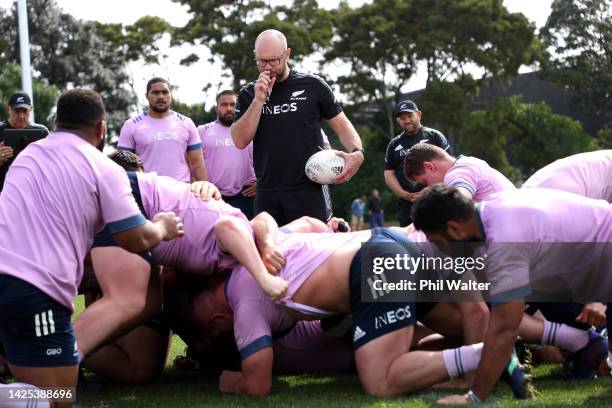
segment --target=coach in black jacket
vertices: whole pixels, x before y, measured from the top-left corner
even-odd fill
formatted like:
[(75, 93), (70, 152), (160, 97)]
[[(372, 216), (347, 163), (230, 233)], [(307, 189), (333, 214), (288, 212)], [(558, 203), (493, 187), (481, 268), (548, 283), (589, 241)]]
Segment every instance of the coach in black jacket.
[[(5, 121), (0, 122), (0, 133), (5, 129), (40, 129), (49, 134), (48, 129), (43, 125), (29, 122), (30, 115), (32, 110), (32, 105), (30, 96), (26, 93), (22, 91), (18, 91), (13, 93), (10, 97), (6, 109), (9, 118)], [(12, 163), (21, 150), (15, 152), (11, 147), (0, 144), (0, 193), (2, 190), (5, 178), (9, 168)]]

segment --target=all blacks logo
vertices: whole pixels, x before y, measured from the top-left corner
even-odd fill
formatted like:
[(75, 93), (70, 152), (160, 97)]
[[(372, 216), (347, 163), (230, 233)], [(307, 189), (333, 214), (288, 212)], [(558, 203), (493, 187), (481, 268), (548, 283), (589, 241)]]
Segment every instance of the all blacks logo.
[(406, 306), (406, 307), (393, 310), (387, 312), (381, 315), (375, 317), (375, 329), (378, 329), (390, 324), (396, 323), (403, 320), (408, 319), (412, 316), (410, 310), (410, 306)]
[(276, 115), (289, 112), (293, 112), (297, 111), (297, 103), (293, 102), (291, 103), (287, 103), (280, 105), (275, 105), (271, 106), (265, 105), (262, 108), (262, 114), (267, 114)]

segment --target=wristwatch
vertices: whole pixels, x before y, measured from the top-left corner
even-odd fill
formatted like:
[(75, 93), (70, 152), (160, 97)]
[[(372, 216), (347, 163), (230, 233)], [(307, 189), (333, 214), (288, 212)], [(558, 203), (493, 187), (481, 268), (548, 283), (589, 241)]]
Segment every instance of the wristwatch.
[(363, 148), (358, 147), (354, 149), (353, 149), (351, 153), (357, 152), (357, 151), (361, 152), (365, 160), (365, 152)]

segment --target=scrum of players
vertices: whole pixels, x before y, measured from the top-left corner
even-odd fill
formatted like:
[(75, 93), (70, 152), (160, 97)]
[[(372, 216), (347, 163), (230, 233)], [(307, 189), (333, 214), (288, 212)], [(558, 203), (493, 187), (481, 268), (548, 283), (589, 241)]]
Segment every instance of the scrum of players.
[[(354, 372), (367, 395), (388, 396), (413, 393), (433, 386), (463, 387), (468, 392), (441, 398), (440, 404), (464, 404), (485, 401), (499, 380), (508, 384), (517, 399), (529, 398), (528, 379), (514, 349), (517, 341), (562, 353), (571, 378), (590, 379), (607, 374), (608, 339), (601, 329), (611, 329), (612, 274), (612, 150), (602, 150), (563, 158), (537, 171), (519, 189), (486, 162), (473, 157), (453, 157), (441, 148), (421, 142), (411, 148), (404, 159), (404, 176), (430, 186), (412, 207), (413, 226), (346, 232), (345, 222), (334, 217), (327, 223), (306, 216), (280, 226), (265, 211), (250, 219), (220, 198), (223, 190), (197, 176), (197, 172), (177, 171), (183, 179), (153, 173), (129, 147), (105, 157), (97, 148), (105, 139), (104, 106), (99, 94), (76, 88), (59, 97), (54, 133), (24, 150), (11, 167), (0, 200), (0, 333), (7, 365), (16, 382), (1, 387), (51, 388), (76, 386), (79, 367), (121, 383), (144, 383), (161, 374), (166, 361), (171, 334), (182, 337), (191, 352), (181, 363), (196, 361), (200, 369), (218, 371), (220, 392), (257, 396), (273, 393), (273, 375), (285, 372)], [(433, 248), (443, 254), (450, 245), (475, 242), (487, 251), (487, 267), (481, 279), (493, 283), (486, 298), (477, 293), (469, 300), (430, 302), (401, 299), (363, 301), (364, 275), (369, 273), (364, 248), (372, 243), (370, 256), (396, 254), (417, 258)], [(183, 159), (197, 169), (202, 150), (189, 121), (176, 113), (176, 123), (190, 128)], [(73, 300), (79, 287), (86, 300), (86, 310), (72, 324)], [(158, 100), (150, 106), (163, 112), (164, 87), (151, 86)], [(150, 126), (155, 120), (142, 115), (128, 121), (131, 127)], [(164, 151), (156, 162), (166, 167)], [(51, 406), (71, 406), (57, 400)]]

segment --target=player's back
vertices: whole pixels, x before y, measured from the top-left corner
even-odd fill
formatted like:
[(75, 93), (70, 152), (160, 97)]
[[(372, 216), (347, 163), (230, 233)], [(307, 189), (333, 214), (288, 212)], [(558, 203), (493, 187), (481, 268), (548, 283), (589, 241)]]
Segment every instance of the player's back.
[[(287, 296), (278, 302), (295, 311), (303, 318), (312, 319), (323, 318), (329, 315), (329, 312), (309, 308), (294, 302), (292, 296), (299, 290), (303, 283), (317, 271), (333, 253), (342, 248), (346, 249), (349, 246), (359, 248), (361, 242), (367, 241), (372, 234), (369, 230), (347, 233), (294, 233), (286, 234), (279, 232), (277, 239), (277, 244), (284, 254), (286, 261), (285, 266), (281, 269), (280, 276), (287, 281), (289, 286)], [(327, 268), (334, 272), (334, 276), (329, 275), (324, 271), (325, 281), (330, 286), (339, 279), (340, 264), (344, 265), (348, 273), (348, 264), (337, 261), (328, 264)], [(348, 279), (348, 275), (344, 278)]]
[[(101, 215), (113, 211), (110, 205), (105, 209), (103, 197), (118, 196), (123, 190), (111, 191), (110, 182), (104, 185), (99, 181), (108, 178), (111, 182), (117, 174), (124, 174), (119, 167), (101, 154), (94, 146), (73, 134), (62, 132), (50, 134), (47, 138), (32, 144), (19, 155), (9, 171), (4, 190), (0, 196), (0, 273), (12, 275), (32, 284), (70, 308), (82, 275), (82, 261), (92, 242), (94, 234), (100, 230), (104, 224)], [(113, 221), (112, 217), (104, 217), (109, 221)], [(114, 219), (123, 219), (117, 214)]]
[(557, 160), (537, 171), (524, 183), (523, 187), (531, 188), (535, 187), (555, 189), (570, 192), (594, 199), (602, 199), (612, 202), (612, 150), (602, 150), (578, 154)]
[(490, 200), (482, 202), (479, 213), (484, 227), (487, 242), (612, 242), (612, 206), (603, 200), (595, 200), (567, 192), (536, 188), (500, 192)]
[(190, 190), (190, 185), (165, 176), (159, 176), (154, 173), (135, 173), (138, 181), (138, 188), (142, 201), (144, 209), (149, 216), (161, 211), (172, 211), (183, 220), (185, 236), (180, 239), (162, 242), (152, 250), (153, 258), (156, 263), (174, 267), (186, 272), (208, 274), (212, 273), (216, 268), (230, 268), (235, 266), (235, 259), (227, 254), (220, 252), (217, 244), (215, 232), (215, 225), (218, 219), (223, 216), (233, 217), (243, 222), (246, 229), (250, 230), (250, 224), (241, 211), (220, 200), (210, 200), (205, 202), (198, 198)]
[(501, 191), (512, 190), (516, 189), (514, 185), (500, 172), (488, 165), (486, 161), (474, 157), (464, 156), (460, 156), (446, 173), (444, 179), (444, 184), (451, 186), (462, 187), (466, 189), (472, 193), (474, 201), (478, 202), (490, 199), (491, 196)]
[(612, 206), (604, 200), (595, 200), (567, 192), (548, 189), (528, 188), (498, 194), (492, 200), (481, 203), (479, 211), (487, 242), (487, 274), (489, 281), (494, 283), (489, 292), (498, 301), (512, 293), (525, 295), (531, 293), (538, 294), (530, 300), (545, 301), (608, 301), (610, 297), (609, 271), (612, 266)]

